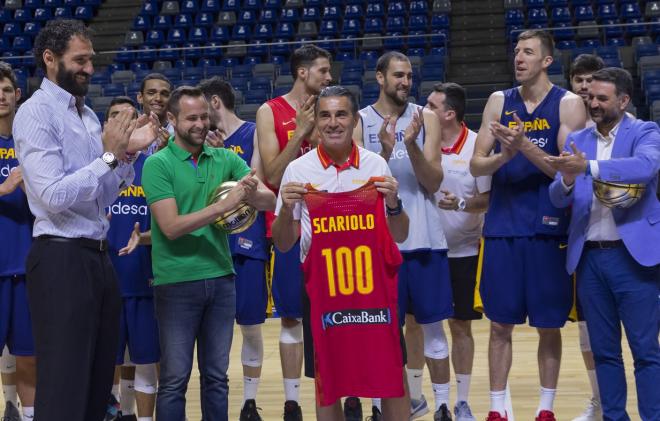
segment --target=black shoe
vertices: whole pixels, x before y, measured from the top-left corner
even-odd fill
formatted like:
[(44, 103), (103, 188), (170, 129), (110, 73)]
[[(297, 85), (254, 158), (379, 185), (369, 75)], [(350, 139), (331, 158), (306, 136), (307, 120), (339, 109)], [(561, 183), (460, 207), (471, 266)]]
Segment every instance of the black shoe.
[(382, 414), (380, 410), (376, 406), (372, 406), (372, 415), (366, 418), (366, 421), (382, 421)]
[(132, 414), (128, 415), (120, 415), (122, 416), (116, 419), (119, 421), (137, 421), (137, 417), (135, 414)]
[(5, 409), (4, 414), (2, 418), (2, 421), (21, 421), (22, 419), (19, 411), (13, 403), (9, 401), (7, 401), (5, 405)]
[(345, 399), (343, 409), (344, 411), (345, 421), (362, 421), (362, 407), (360, 399), (356, 397), (349, 397)]
[(256, 407), (256, 403), (254, 399), (249, 399), (245, 401), (240, 413), (239, 421), (263, 421), (258, 412), (260, 408)]
[(434, 417), (434, 421), (452, 421), (451, 413), (450, 412), (446, 404), (442, 404), (439, 409), (435, 412)]
[(284, 408), (283, 421), (301, 421), (303, 420), (301, 408), (296, 401), (289, 400), (285, 402)]

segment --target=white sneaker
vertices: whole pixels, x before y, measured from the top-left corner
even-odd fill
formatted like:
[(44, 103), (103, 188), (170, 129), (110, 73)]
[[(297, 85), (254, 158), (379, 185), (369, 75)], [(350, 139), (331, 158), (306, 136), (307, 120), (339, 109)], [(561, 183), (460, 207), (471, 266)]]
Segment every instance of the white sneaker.
[(429, 411), (428, 404), (423, 394), (420, 400), (411, 399), (411, 411), (410, 420), (418, 418), (428, 413)]
[(599, 421), (603, 419), (601, 406), (599, 400), (592, 397), (589, 401), (587, 406), (584, 412), (579, 416), (573, 419), (572, 421)]

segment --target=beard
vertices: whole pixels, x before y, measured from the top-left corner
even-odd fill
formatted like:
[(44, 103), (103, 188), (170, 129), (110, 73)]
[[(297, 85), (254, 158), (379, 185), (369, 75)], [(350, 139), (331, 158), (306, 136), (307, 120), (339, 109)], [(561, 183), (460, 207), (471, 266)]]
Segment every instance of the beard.
[(384, 91), (387, 97), (391, 99), (393, 103), (394, 103), (398, 106), (403, 106), (407, 104), (409, 95), (409, 90), (407, 94), (406, 92), (405, 98), (402, 99), (398, 94), (399, 91), (395, 88), (389, 88), (391, 87), (387, 85), (384, 87)]
[[(90, 76), (83, 72), (79, 72), (75, 73), (70, 71), (65, 68), (64, 64), (60, 61), (58, 64), (58, 70), (56, 76), (56, 80), (59, 86), (74, 96), (79, 97), (85, 96), (87, 93), (90, 80)], [(77, 76), (81, 76), (85, 77), (85, 82), (78, 82), (76, 79)]]
[(207, 132), (208, 134), (208, 127), (201, 131), (199, 135), (191, 129), (187, 131), (181, 131), (175, 127), (175, 131), (178, 138), (179, 138), (185, 143), (189, 145), (194, 147), (198, 147), (204, 144), (206, 137)]

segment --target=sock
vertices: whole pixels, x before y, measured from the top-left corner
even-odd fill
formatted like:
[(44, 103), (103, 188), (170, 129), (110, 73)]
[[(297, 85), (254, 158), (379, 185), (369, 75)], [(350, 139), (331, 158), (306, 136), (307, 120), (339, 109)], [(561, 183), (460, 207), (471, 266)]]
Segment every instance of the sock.
[(135, 407), (136, 403), (135, 399), (134, 380), (126, 379), (120, 379), (120, 407), (123, 415), (130, 415), (135, 414)]
[(34, 408), (33, 406), (31, 407), (23, 407), (22, 410), (22, 415), (23, 421), (32, 421), (34, 418)]
[(591, 370), (587, 370), (587, 372), (592, 391), (593, 398), (599, 402), (600, 402), (600, 396), (596, 373), (595, 369)]
[(119, 385), (117, 384), (113, 384), (112, 386), (111, 393), (119, 403), (120, 400), (119, 387)]
[(469, 393), (471, 378), (471, 374), (456, 374), (457, 395), (456, 402), (463, 402), (461, 401), (467, 402)]
[(449, 401), (450, 383), (446, 383), (442, 384), (432, 383), (432, 388), (434, 395), (435, 407), (435, 411), (439, 411), (441, 404), (449, 405)]
[(18, 408), (18, 400), (16, 386), (14, 385), (3, 385), (3, 392), (5, 400), (5, 402), (12, 402), (16, 408), (17, 406)]
[(381, 402), (381, 398), (373, 398), (371, 399), (372, 403), (372, 406), (376, 407), (380, 411), (382, 411)]
[(251, 399), (256, 399), (257, 392), (260, 381), (260, 378), (256, 378), (244, 376), (243, 379), (244, 401)]
[(284, 378), (284, 382), (285, 400), (288, 401), (294, 401), (299, 402), (300, 386), (300, 378), (294, 379), (290, 379)]
[(153, 421), (153, 417), (139, 417), (138, 416), (137, 421)]
[(416, 400), (421, 400), (422, 396), (423, 369), (414, 369), (406, 368), (407, 377), (410, 395), (410, 398)]
[(504, 416), (506, 412), (505, 407), (505, 401), (506, 389), (501, 391), (490, 391), (490, 411), (498, 412), (502, 416)]
[(549, 389), (542, 387), (540, 389), (540, 399), (539, 406), (537, 410), (536, 415), (538, 416), (541, 411), (544, 410), (553, 411), (553, 404), (556, 392), (556, 389)]

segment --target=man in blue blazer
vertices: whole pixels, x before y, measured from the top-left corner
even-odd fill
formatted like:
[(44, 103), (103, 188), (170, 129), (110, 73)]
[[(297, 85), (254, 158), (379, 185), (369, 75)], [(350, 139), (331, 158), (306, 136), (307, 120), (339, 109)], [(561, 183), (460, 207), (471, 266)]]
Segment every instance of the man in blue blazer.
[[(626, 115), (625, 109), (631, 99), (633, 87), (630, 73), (619, 68), (607, 68), (594, 73), (589, 93), (589, 112), (596, 126), (569, 134), (565, 150), (559, 157), (546, 158), (559, 172), (550, 187), (551, 200), (556, 207), (572, 207), (566, 267), (569, 273), (576, 273), (578, 294), (587, 320), (601, 397), (604, 420), (630, 420), (626, 411), (626, 382), (621, 349), (621, 322), (624, 327), (633, 356), (640, 416), (644, 420), (660, 420), (660, 346), (658, 340), (660, 313), (658, 302), (660, 290), (660, 204), (656, 197), (660, 164), (660, 131), (656, 123), (637, 120)], [(613, 200), (608, 193), (620, 192), (619, 201)], [(619, 183), (617, 189), (604, 183)]]

